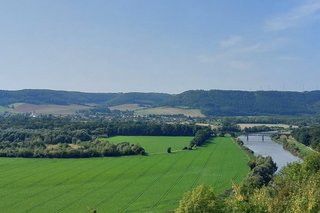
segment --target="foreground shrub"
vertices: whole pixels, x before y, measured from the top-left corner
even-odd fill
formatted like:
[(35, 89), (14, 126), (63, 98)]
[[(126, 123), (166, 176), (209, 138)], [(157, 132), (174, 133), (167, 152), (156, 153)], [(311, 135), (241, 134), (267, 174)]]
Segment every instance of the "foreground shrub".
[(179, 208), (174, 212), (178, 213), (207, 213), (218, 212), (222, 212), (222, 209), (221, 202), (219, 202), (213, 190), (213, 188), (204, 186), (205, 185), (201, 185), (195, 188), (190, 192), (185, 193), (183, 198), (180, 202)]

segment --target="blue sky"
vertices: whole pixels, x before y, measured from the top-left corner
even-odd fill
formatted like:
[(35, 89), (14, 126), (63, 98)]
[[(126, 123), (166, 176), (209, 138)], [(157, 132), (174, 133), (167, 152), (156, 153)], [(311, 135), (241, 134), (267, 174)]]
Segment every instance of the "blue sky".
[(320, 0), (270, 0), (266, 1), (248, 0), (209, 1), (203, 0), (88, 0), (1, 0), (0, 5), (0, 89), (9, 89), (40, 88), (97, 92), (125, 92), (132, 91), (177, 93), (192, 89), (274, 90), (316, 90), (320, 88)]

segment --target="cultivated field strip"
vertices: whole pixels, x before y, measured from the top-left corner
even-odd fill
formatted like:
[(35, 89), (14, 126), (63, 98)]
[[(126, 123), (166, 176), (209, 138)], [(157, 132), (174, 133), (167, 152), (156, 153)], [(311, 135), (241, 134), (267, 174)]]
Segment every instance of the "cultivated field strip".
[(170, 164), (168, 164), (169, 166), (163, 172), (159, 173), (160, 175), (154, 179), (150, 183), (146, 184), (144, 184), (144, 188), (140, 191), (140, 193), (128, 202), (128, 204), (123, 206), (119, 212), (124, 212), (134, 203), (145, 194), (145, 192), (159, 181), (165, 176), (168, 175), (171, 170), (175, 167), (178, 162), (180, 162), (180, 159), (177, 159), (174, 163)]
[[(22, 206), (26, 206), (30, 205), (30, 200), (37, 197), (41, 194), (45, 193), (49, 191), (52, 192), (48, 195), (54, 195), (59, 187), (57, 186), (66, 184), (71, 181), (75, 178), (79, 176), (84, 171), (79, 170), (79, 168), (69, 164), (69, 167), (65, 166), (64, 169), (57, 172), (52, 173), (53, 170), (59, 170), (58, 164), (51, 167), (47, 166), (46, 171), (42, 171), (41, 173), (35, 173), (27, 179), (23, 179), (19, 180), (19, 183), (23, 182), (28, 183), (23, 186), (25, 190), (20, 192), (18, 191), (14, 191), (15, 196), (18, 196), (22, 198), (20, 202), (16, 202), (13, 198), (12, 203), (8, 203), (8, 205), (14, 208), (19, 205)], [(51, 180), (55, 180), (52, 185), (47, 183)], [(41, 204), (40, 203), (37, 205), (41, 205), (46, 202), (45, 200), (42, 200)], [(10, 186), (7, 187), (10, 188)]]
[[(75, 191), (78, 187), (78, 185), (72, 183), (77, 181), (82, 183), (82, 187), (83, 186), (89, 182), (94, 180), (94, 178), (98, 176), (103, 174), (107, 169), (110, 169), (105, 165), (102, 164), (95, 168), (91, 168), (91, 170), (87, 171), (80, 170), (80, 172), (63, 180), (55, 185), (54, 187), (56, 191), (52, 194), (52, 196), (47, 197), (47, 200), (45, 200), (37, 205), (36, 205), (31, 208), (26, 210), (26, 212), (32, 212), (37, 208), (38, 208), (44, 205), (46, 209), (48, 205), (55, 203), (56, 198), (57, 199), (63, 199), (64, 196), (70, 193), (74, 193)], [(46, 190), (50, 190), (50, 186), (40, 191), (42, 192)], [(96, 171), (97, 169), (102, 172), (96, 173), (92, 172), (92, 171)], [(88, 177), (88, 173), (94, 174)], [(112, 169), (112, 163), (110, 166)]]
[[(11, 162), (5, 163), (7, 161), (0, 161), (2, 164), (0, 165), (0, 169), (1, 173), (0, 174), (0, 178), (3, 178), (8, 176), (8, 174), (11, 175), (12, 178), (14, 176), (11, 174), (17, 174), (15, 175), (19, 178), (21, 178), (21, 175), (18, 173), (24, 172), (22, 166), (23, 168), (26, 162), (21, 160), (20, 158), (15, 158), (14, 160), (13, 158)], [(30, 166), (24, 168), (26, 171), (30, 169), (36, 169), (40, 164), (41, 166), (40, 161), (31, 159), (23, 159), (25, 160), (29, 160), (29, 162)], [(30, 175), (32, 175), (31, 173)]]
[[(128, 164), (123, 164), (119, 166), (122, 167), (123, 172), (119, 173), (116, 177), (112, 177), (111, 175), (111, 171), (117, 166), (113, 164), (112, 168), (104, 169), (104, 171), (95, 175), (94, 176), (83, 183), (81, 188), (77, 187), (77, 188), (71, 191), (68, 192), (71, 193), (77, 193), (82, 196), (72, 200), (68, 200), (68, 202), (56, 211), (54, 212), (61, 212), (73, 205), (76, 205), (76, 203), (80, 203), (84, 200), (91, 194), (95, 193), (106, 185), (112, 183), (117, 180), (117, 179), (122, 177), (126, 170), (127, 172), (129, 168), (133, 168), (129, 161)], [(109, 181), (102, 185), (90, 185), (90, 183), (94, 183), (99, 180), (99, 176), (109, 177), (107, 176), (111, 177)], [(65, 192), (64, 195), (59, 198), (64, 200), (64, 198), (69, 196)], [(83, 193), (83, 187), (87, 188), (87, 192)], [(128, 169), (126, 168), (131, 165)]]
[[(188, 145), (191, 138), (187, 137), (124, 137), (112, 139), (121, 141), (138, 142), (144, 147), (150, 147), (149, 156), (137, 156), (106, 158), (78, 159), (24, 159), (0, 158), (0, 167), (1, 171), (0, 180), (0, 206), (1, 212), (36, 212), (87, 212), (94, 208), (101, 212), (162, 212), (176, 208), (184, 192), (199, 184), (212, 185), (218, 193), (230, 187), (232, 182), (240, 182), (246, 175), (248, 171), (246, 164), (248, 159), (244, 152), (229, 138), (215, 138), (205, 146), (192, 151), (180, 151), (183, 147)], [(175, 148), (171, 154), (166, 153), (166, 149), (170, 145)], [(161, 152), (164, 154), (153, 154)], [(150, 142), (155, 146), (150, 146)]]

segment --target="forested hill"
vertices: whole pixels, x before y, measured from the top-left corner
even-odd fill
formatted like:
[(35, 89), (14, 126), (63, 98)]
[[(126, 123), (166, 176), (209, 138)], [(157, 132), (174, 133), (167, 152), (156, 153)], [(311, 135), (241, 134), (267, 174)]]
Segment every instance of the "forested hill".
[(320, 91), (302, 92), (263, 91), (252, 91), (254, 92), (245, 91), (209, 90), (211, 91), (197, 90), (191, 90), (171, 97), (171, 98), (164, 103), (164, 105), (173, 106), (183, 106), (201, 109), (204, 114), (209, 115), (287, 115), (310, 114), (320, 113)]
[(200, 109), (204, 114), (213, 116), (218, 115), (274, 115), (289, 115), (312, 114), (320, 114), (320, 91), (302, 92), (263, 91), (245, 91), (211, 90), (207, 91), (201, 90), (191, 90), (175, 95), (160, 93), (91, 93), (45, 90), (30, 90), (8, 91), (0, 90), (0, 106), (5, 106), (14, 103), (49, 104), (69, 105), (72, 104), (88, 104), (92, 103), (97, 104), (117, 105), (126, 104), (140, 104), (154, 106), (186, 107)]
[(5, 106), (14, 103), (48, 104), (68, 105), (73, 104), (101, 104), (116, 105), (129, 103), (140, 104), (153, 105), (157, 105), (162, 102), (168, 99), (172, 95), (161, 93), (134, 93), (136, 92), (128, 93), (95, 93), (73, 92), (66, 91), (44, 90), (40, 90), (26, 89), (28, 90), (8, 91), (0, 90), (0, 106)]

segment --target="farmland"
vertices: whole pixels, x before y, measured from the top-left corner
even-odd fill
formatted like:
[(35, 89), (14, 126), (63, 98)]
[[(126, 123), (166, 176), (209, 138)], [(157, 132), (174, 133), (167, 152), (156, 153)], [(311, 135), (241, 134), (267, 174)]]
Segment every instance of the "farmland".
[(148, 115), (182, 115), (190, 117), (200, 117), (202, 118), (206, 116), (198, 109), (185, 108), (177, 107), (144, 107), (137, 104), (122, 104), (124, 105), (120, 105), (109, 107), (112, 110), (117, 110), (124, 111), (129, 110), (127, 111), (132, 111), (137, 115), (141, 116)]
[(14, 107), (13, 112), (20, 113), (29, 113), (44, 114), (63, 115), (74, 114), (76, 111), (81, 110), (89, 109), (90, 107), (82, 105), (54, 105), (50, 104), (44, 105), (39, 105), (23, 103), (18, 103), (11, 105)]
[[(226, 137), (213, 139), (203, 147), (190, 151), (181, 151), (182, 147), (187, 146), (192, 137), (158, 137), (146, 136), (142, 137), (124, 136), (119, 136), (108, 139), (114, 143), (125, 141), (132, 143), (138, 143), (145, 148), (150, 156), (138, 156), (80, 159), (38, 159), (0, 158), (0, 209), (4, 212), (87, 212), (93, 207), (99, 212), (162, 212), (176, 208), (184, 192), (201, 183), (214, 186), (216, 192), (220, 193), (231, 186), (232, 181), (239, 183), (248, 173), (247, 163), (248, 159), (246, 155), (231, 139)], [(165, 151), (169, 145), (174, 153), (169, 154)]]
[(181, 108), (173, 107), (157, 107), (153, 108), (150, 108), (135, 110), (135, 114), (138, 115), (153, 115), (151, 114), (158, 115), (176, 115), (181, 114), (190, 117), (205, 117), (205, 115), (201, 113), (202, 112), (198, 109)]
[(143, 109), (146, 107), (141, 107), (140, 105), (136, 104), (121, 104), (123, 105), (118, 105), (109, 107), (110, 110), (114, 110), (127, 111), (127, 110), (130, 111), (134, 111)]

